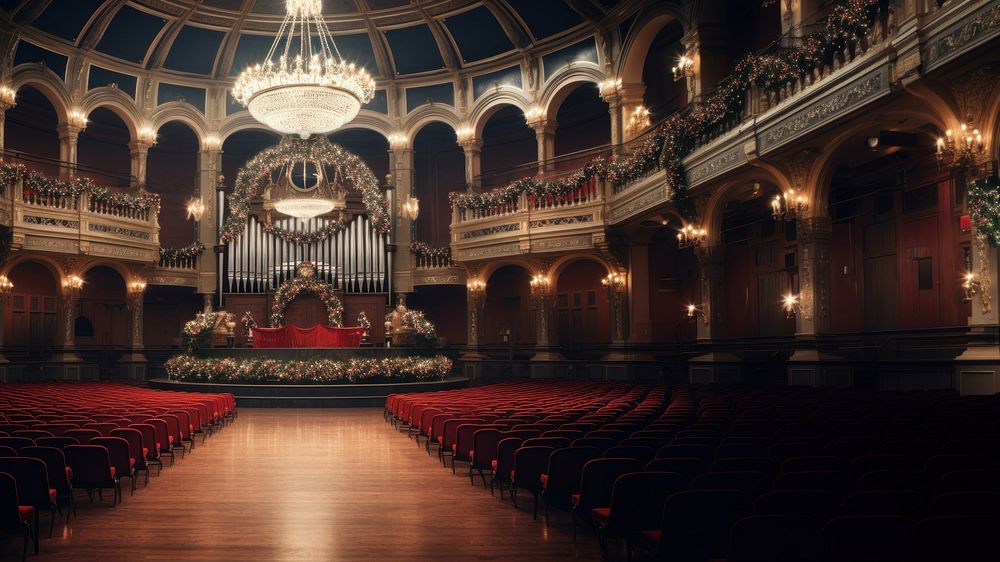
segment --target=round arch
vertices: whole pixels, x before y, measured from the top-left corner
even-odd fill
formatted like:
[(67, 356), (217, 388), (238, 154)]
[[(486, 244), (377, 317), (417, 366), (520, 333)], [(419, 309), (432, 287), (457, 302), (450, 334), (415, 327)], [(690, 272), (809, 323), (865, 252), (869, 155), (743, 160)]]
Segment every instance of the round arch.
[(764, 167), (755, 167), (747, 173), (723, 183), (712, 192), (706, 204), (701, 221), (701, 226), (707, 230), (705, 245), (711, 247), (722, 243), (721, 234), (726, 205), (740, 189), (745, 189), (755, 181), (767, 182), (775, 186), (780, 190), (787, 190), (791, 185), (787, 177), (775, 167), (768, 165)]
[(201, 113), (189, 104), (176, 101), (172, 101), (157, 108), (150, 118), (154, 130), (158, 131), (165, 125), (172, 122), (181, 122), (190, 128), (198, 139), (200, 144), (203, 144), (208, 135), (208, 126)]
[(679, 21), (685, 34), (688, 26), (684, 22), (682, 7), (672, 2), (659, 2), (640, 14), (634, 22), (628, 35), (621, 38), (622, 50), (616, 69), (624, 84), (642, 84), (643, 67), (651, 46), (657, 34), (673, 21)]
[(468, 120), (476, 138), (481, 138), (483, 128), (492, 115), (504, 107), (509, 106), (515, 107), (526, 113), (531, 106), (531, 102), (518, 91), (503, 88), (499, 91), (490, 93), (476, 102), (469, 113)]
[(65, 280), (65, 277), (61, 265), (54, 260), (46, 256), (40, 255), (25, 255), (15, 254), (0, 269), (0, 274), (8, 276), (13, 269), (24, 263), (36, 263), (42, 266), (50, 272), (55, 280), (58, 287), (62, 287)]
[(593, 65), (581, 65), (583, 66), (562, 71), (553, 76), (543, 87), (540, 97), (542, 110), (547, 119), (554, 120), (560, 106), (566, 97), (582, 83), (591, 83), (598, 85), (608, 77), (600, 69)]
[(141, 119), (138, 114), (135, 104), (131, 98), (120, 90), (108, 87), (101, 87), (88, 94), (81, 104), (81, 109), (87, 117), (96, 110), (102, 108), (109, 110), (120, 118), (129, 132), (130, 140), (135, 141), (138, 137), (139, 123)]
[(35, 65), (27, 66), (21, 65), (15, 71), (12, 78), (12, 87), (16, 90), (24, 86), (30, 86), (39, 91), (49, 102), (55, 110), (60, 123), (67, 123), (70, 105), (70, 96), (62, 80), (50, 69)]
[(556, 286), (561, 276), (567, 267), (578, 261), (589, 261), (597, 264), (604, 268), (609, 274), (617, 270), (607, 261), (598, 255), (585, 253), (579, 254), (571, 254), (558, 258), (550, 267), (547, 273), (550, 281), (550, 286)]
[(132, 274), (123, 263), (110, 260), (101, 259), (88, 262), (81, 268), (77, 275), (85, 279), (88, 272), (99, 267), (105, 267), (114, 271), (120, 276), (126, 288), (128, 283), (133, 280)]
[(462, 120), (454, 109), (442, 104), (436, 104), (421, 106), (408, 115), (404, 121), (401, 128), (410, 142), (423, 126), (431, 122), (441, 122), (446, 124), (456, 131), (460, 130)]
[(482, 268), (478, 272), (476, 277), (487, 283), (488, 290), (488, 282), (491, 276), (498, 270), (504, 267), (511, 266), (519, 267), (525, 270), (529, 276), (537, 274), (544, 274), (547, 272), (540, 271), (531, 263), (528, 260), (519, 258), (505, 258), (503, 259), (486, 262)]

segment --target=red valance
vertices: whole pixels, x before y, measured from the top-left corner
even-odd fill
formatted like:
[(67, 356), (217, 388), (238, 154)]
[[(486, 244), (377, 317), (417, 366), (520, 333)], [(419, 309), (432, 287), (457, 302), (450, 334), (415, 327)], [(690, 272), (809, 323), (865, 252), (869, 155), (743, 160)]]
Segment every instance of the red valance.
[(303, 328), (291, 325), (287, 325), (279, 328), (253, 328), (253, 348), (347, 348), (360, 346), (364, 329), (359, 327), (338, 328), (318, 324), (309, 328)]

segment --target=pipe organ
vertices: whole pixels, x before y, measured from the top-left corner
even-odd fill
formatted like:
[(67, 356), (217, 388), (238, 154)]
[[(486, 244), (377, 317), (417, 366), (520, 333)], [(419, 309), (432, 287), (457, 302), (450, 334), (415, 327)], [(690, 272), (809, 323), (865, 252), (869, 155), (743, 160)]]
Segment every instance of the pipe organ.
[[(383, 293), (389, 290), (389, 269), (390, 257), (385, 236), (375, 232), (366, 216), (360, 214), (345, 224), (343, 229), (326, 239), (312, 244), (301, 244), (285, 241), (277, 236), (266, 232), (264, 226), (256, 216), (251, 215), (246, 222), (242, 235), (226, 245), (224, 260), (224, 291), (228, 293), (263, 293), (275, 290), (283, 282), (295, 276), (297, 263), (308, 260), (316, 264), (316, 277), (333, 285), (345, 293)], [(293, 232), (311, 232), (323, 228), (329, 221), (320, 218), (305, 220), (287, 218), (274, 221), (274, 225)]]

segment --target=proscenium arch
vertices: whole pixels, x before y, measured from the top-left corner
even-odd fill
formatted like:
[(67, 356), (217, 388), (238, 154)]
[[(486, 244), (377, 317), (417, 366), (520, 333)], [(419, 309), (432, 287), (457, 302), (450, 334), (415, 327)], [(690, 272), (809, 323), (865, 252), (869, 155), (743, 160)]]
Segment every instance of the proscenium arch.
[(687, 33), (688, 27), (685, 23), (682, 9), (679, 5), (672, 2), (660, 2), (639, 14), (632, 26), (627, 37), (621, 37), (622, 51), (617, 63), (616, 71), (622, 80), (623, 84), (642, 84), (643, 67), (648, 54), (654, 40), (658, 33), (668, 25), (674, 21), (680, 22), (683, 32)]

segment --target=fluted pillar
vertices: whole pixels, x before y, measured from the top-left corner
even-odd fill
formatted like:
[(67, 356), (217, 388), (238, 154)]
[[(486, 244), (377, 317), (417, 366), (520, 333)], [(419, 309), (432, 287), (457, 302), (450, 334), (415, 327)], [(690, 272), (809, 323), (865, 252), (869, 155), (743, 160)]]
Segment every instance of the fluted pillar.
[(14, 107), (17, 104), (11, 99), (0, 99), (0, 153), (5, 149), (5, 136), (4, 132), (5, 128), (5, 122), (6, 112)]
[(413, 222), (399, 212), (401, 203), (407, 200), (413, 193), (413, 151), (408, 141), (404, 142), (391, 142), (390, 151), (390, 162), (394, 183), (394, 196), (392, 200), (394, 204), (392, 211), (394, 223), (393, 238), (390, 242), (395, 246), (396, 250), (392, 253), (393, 271), (393, 291), (401, 293), (408, 293), (413, 291), (412, 278), (412, 272), (414, 265), (412, 255), (408, 249), (412, 239)]
[(555, 133), (557, 128), (557, 124), (554, 120), (548, 119), (541, 119), (527, 123), (534, 131), (536, 136), (538, 172), (543, 174), (554, 169), (554, 164), (552, 161), (555, 156)]
[(206, 246), (206, 250), (198, 260), (198, 292), (204, 294), (214, 294), (218, 285), (216, 255), (210, 250), (218, 241), (218, 230), (223, 214), (219, 204), (217, 188), (225, 185), (225, 179), (220, 175), (222, 152), (218, 141), (210, 142), (206, 141), (198, 156), (198, 165), (199, 173), (196, 197), (200, 197), (205, 207), (205, 212), (195, 226), (196, 241)]
[(78, 160), (78, 141), (79, 135), (85, 128), (78, 125), (66, 123), (58, 124), (57, 130), (60, 146), (60, 160), (63, 164), (59, 173), (64, 178), (76, 175), (76, 167)]
[(75, 344), (75, 321), (80, 300), (79, 289), (64, 287), (62, 295), (61, 320), (61, 325), (57, 332), (57, 344), (62, 350), (58, 353), (53, 354), (48, 361), (54, 369), (56, 378), (71, 380), (80, 380), (82, 376), (82, 358), (76, 353)]
[(471, 280), (466, 292), (467, 304), (467, 329), (466, 350), (461, 357), (463, 361), (477, 361), (488, 358), (480, 352), (480, 337), (485, 301), (485, 285), (477, 285)]
[(564, 359), (558, 352), (554, 352), (550, 349), (553, 343), (551, 329), (553, 315), (552, 311), (553, 297), (548, 283), (532, 288), (531, 295), (535, 305), (536, 317), (536, 351), (531, 360), (536, 361), (559, 361)]
[(130, 174), (134, 179), (138, 188), (144, 188), (146, 184), (147, 172), (148, 150), (155, 145), (155, 141), (143, 140), (134, 140), (129, 145), (131, 160)]
[(616, 89), (612, 91), (602, 93), (602, 97), (609, 107), (609, 111), (611, 124), (611, 143), (616, 153), (620, 152), (622, 144), (624, 140), (624, 132), (623, 99), (619, 91)]
[(465, 178), (466, 186), (481, 187), (481, 157), (483, 142), (481, 139), (473, 138), (459, 140), (459, 145), (462, 147), (464, 155), (465, 171)]
[(714, 340), (724, 335), (728, 318), (726, 303), (726, 295), (725, 247), (720, 245), (716, 246), (696, 248), (696, 253), (700, 267), (701, 279), (701, 312), (696, 319), (698, 344), (703, 348), (703, 352), (689, 361), (689, 378), (692, 383), (737, 383), (743, 381), (743, 369), (739, 358), (723, 348), (716, 350)]
[(127, 295), (127, 307), (130, 313), (131, 330), (130, 335), (130, 352), (119, 360), (119, 366), (125, 373), (127, 378), (131, 380), (145, 380), (147, 369), (147, 360), (143, 353), (144, 345), (143, 341), (144, 335), (143, 325), (144, 321), (144, 287), (141, 289), (130, 289)]

